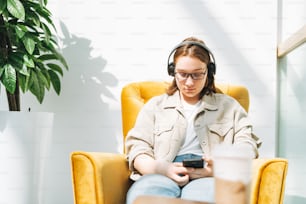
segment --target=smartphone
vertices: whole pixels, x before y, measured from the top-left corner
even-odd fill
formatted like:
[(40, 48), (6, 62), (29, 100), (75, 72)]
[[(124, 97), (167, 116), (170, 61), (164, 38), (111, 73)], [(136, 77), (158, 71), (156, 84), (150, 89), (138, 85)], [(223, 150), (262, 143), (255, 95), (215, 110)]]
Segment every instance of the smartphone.
[(204, 166), (205, 161), (201, 158), (196, 158), (192, 159), (184, 159), (183, 162), (183, 166), (186, 167), (199, 168), (203, 168)]

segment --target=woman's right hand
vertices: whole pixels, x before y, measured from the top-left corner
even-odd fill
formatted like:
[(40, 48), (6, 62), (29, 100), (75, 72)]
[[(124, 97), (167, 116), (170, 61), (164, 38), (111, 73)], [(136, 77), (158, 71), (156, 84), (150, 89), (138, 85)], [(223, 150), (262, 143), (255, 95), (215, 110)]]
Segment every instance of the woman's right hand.
[(182, 163), (174, 163), (168, 162), (164, 160), (156, 160), (151, 157), (150, 156), (145, 154), (141, 154), (136, 157), (134, 161), (134, 166), (142, 175), (149, 174), (161, 174), (168, 177), (174, 181), (180, 186), (182, 186), (186, 185), (189, 181), (189, 177), (188, 173), (187, 168), (183, 167)]
[(156, 169), (156, 173), (165, 175), (166, 176), (170, 178), (174, 181), (180, 186), (182, 186), (186, 185), (189, 181), (189, 177), (188, 173), (187, 168), (183, 167), (182, 163), (172, 163), (165, 161), (157, 161)]

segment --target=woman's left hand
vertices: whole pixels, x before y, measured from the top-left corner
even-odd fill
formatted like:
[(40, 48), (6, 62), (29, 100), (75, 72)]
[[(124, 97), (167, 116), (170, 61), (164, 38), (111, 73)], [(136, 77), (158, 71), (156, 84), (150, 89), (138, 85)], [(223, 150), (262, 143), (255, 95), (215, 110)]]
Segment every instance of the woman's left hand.
[(212, 177), (213, 175), (213, 161), (211, 159), (207, 158), (202, 158), (205, 160), (205, 164), (204, 168), (187, 168), (188, 173), (190, 180), (196, 179), (199, 178), (208, 177)]

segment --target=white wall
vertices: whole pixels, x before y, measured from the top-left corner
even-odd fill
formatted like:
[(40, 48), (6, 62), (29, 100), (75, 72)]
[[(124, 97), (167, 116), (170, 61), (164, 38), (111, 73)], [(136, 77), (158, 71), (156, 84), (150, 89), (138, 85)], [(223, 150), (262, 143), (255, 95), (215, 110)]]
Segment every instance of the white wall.
[[(77, 150), (118, 152), (122, 150), (121, 132), (120, 93), (122, 86), (132, 81), (147, 80), (171, 80), (166, 71), (166, 64), (168, 55), (172, 48), (186, 37), (193, 36), (203, 39), (213, 52), (217, 62), (217, 82), (241, 84), (249, 88), (251, 100), (250, 115), (254, 125), (254, 129), (264, 142), (260, 152), (263, 157), (274, 156), (275, 146), (276, 63), (277, 23), (277, 6), (275, 1), (231, 0), (214, 1), (198, 0), (128, 0), (122, 1), (100, 0), (72, 0), (68, 1), (54, 0), (49, 2), (49, 7), (53, 15), (62, 45), (63, 52), (71, 69), (66, 73), (62, 82), (62, 90), (60, 98), (52, 92), (48, 93), (43, 104), (39, 105), (33, 96), (26, 94), (22, 99), (22, 109), (27, 110), (30, 106), (32, 111), (55, 111), (54, 132), (45, 180), (45, 189), (44, 203), (49, 204), (53, 203), (62, 204), (72, 203), (72, 195), (69, 156), (70, 152)], [(2, 90), (0, 105), (1, 110), (8, 108)]]

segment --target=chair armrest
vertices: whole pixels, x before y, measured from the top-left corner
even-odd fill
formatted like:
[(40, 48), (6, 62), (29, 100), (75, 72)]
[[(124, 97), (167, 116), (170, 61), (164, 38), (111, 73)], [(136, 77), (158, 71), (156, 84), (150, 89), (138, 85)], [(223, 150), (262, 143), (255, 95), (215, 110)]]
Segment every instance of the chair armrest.
[(121, 154), (103, 153), (93, 152), (71, 152), (71, 165), (73, 186), (74, 196), (74, 203), (77, 204), (120, 204), (125, 203), (125, 199), (127, 191), (130, 185), (130, 181), (129, 178), (130, 172), (128, 169), (128, 165), (126, 160), (125, 155)]
[(253, 159), (253, 173), (251, 193), (251, 204), (279, 204), (283, 202), (285, 183), (288, 167), (288, 162), (286, 159), (276, 158), (262, 158), (258, 159)]

